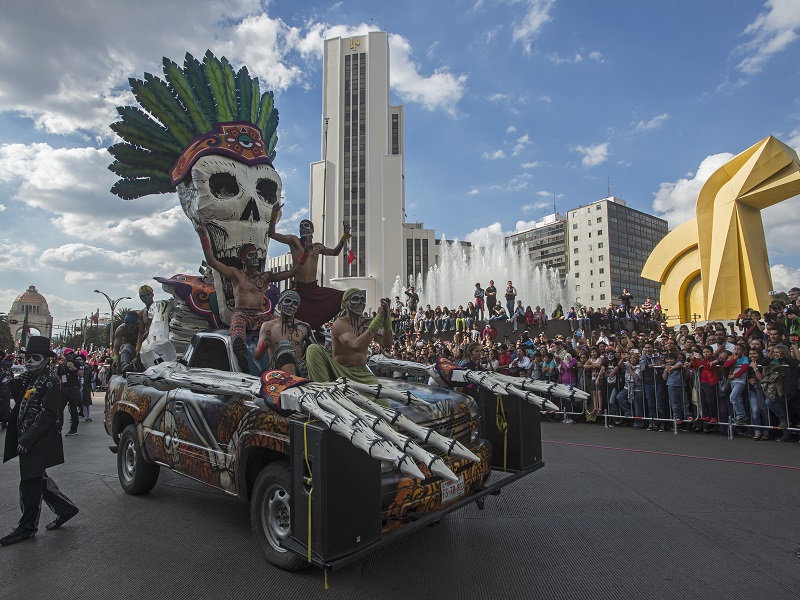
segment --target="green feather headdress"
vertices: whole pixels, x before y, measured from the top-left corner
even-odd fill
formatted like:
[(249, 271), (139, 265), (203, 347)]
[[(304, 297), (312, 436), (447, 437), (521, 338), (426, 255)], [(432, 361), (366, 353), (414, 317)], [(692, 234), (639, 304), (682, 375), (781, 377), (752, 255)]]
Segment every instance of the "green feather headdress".
[(173, 192), (177, 184), (186, 176), (197, 159), (205, 154), (223, 154), (248, 164), (271, 164), (276, 154), (278, 115), (271, 90), (261, 94), (258, 78), (251, 78), (245, 66), (236, 73), (225, 57), (218, 59), (208, 50), (201, 62), (187, 52), (183, 68), (167, 58), (162, 59), (165, 81), (146, 72), (143, 80), (129, 79), (132, 91), (142, 108), (128, 106), (116, 108), (122, 119), (109, 126), (125, 141), (109, 147), (109, 151), (116, 160), (108, 168), (121, 178), (110, 190), (122, 199), (132, 199), (151, 194)]

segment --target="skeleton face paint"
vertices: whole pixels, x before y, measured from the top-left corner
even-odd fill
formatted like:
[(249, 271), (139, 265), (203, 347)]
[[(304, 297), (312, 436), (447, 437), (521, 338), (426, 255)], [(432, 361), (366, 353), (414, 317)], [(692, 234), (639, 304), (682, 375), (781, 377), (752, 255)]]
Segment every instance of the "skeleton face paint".
[(31, 373), (35, 373), (39, 371), (43, 368), (46, 363), (47, 358), (41, 354), (27, 354), (25, 358), (25, 367), (27, 372)]
[(365, 309), (366, 305), (366, 295), (361, 293), (354, 293), (348, 298), (347, 303), (348, 310), (353, 314), (358, 315), (362, 315)]
[[(183, 210), (194, 223), (202, 222), (206, 223), (213, 254), (220, 261), (232, 265), (240, 258), (239, 253), (245, 244), (253, 244), (257, 250), (259, 264), (265, 264), (267, 255), (269, 218), (273, 207), (281, 196), (282, 181), (274, 168), (266, 164), (250, 166), (227, 157), (215, 155), (207, 155), (198, 159), (191, 169), (191, 179), (178, 184), (177, 189)], [(232, 285), (214, 270), (213, 277), (218, 296), (220, 313), (223, 321), (228, 322), (234, 306)]]
[(299, 308), (301, 300), (299, 294), (293, 290), (287, 290), (282, 293), (278, 301), (278, 307), (282, 315), (289, 316), (294, 316)]

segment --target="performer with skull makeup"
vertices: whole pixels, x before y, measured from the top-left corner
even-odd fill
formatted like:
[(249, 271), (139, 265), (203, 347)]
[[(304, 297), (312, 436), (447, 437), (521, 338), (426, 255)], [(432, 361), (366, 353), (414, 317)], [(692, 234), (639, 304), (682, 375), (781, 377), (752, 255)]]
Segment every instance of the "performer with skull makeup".
[(277, 273), (261, 270), (261, 263), (256, 246), (249, 244), (243, 245), (239, 252), (239, 258), (242, 264), (241, 270), (231, 267), (221, 262), (212, 254), (206, 226), (200, 225), (197, 229), (207, 264), (232, 283), (235, 302), (234, 308), (230, 321), (230, 331), (234, 350), (242, 372), (249, 373), (249, 368), (246, 353), (247, 332), (260, 330), (261, 325), (271, 316), (262, 310), (263, 298), (268, 284), (292, 278), (306, 260), (309, 254), (304, 253), (299, 256), (291, 269)]
[(50, 339), (42, 336), (31, 336), (25, 348), (26, 372), (12, 383), (12, 392), (15, 402), (4, 444), (4, 463), (19, 455), (20, 483), (19, 487), (22, 515), (16, 528), (10, 533), (0, 539), (0, 546), (12, 545), (31, 538), (37, 533), (42, 499), (56, 515), (56, 519), (46, 526), (47, 530), (57, 529), (78, 513), (79, 509), (60, 491), (55, 483), (47, 474), (46, 469), (64, 463), (64, 457), (62, 440), (58, 427), (58, 417), (60, 394), (59, 378), (48, 362), (55, 354), (50, 348)]
[(310, 220), (301, 220), (299, 227), (299, 236), (276, 233), (275, 227), (279, 219), (281, 206), (276, 204), (272, 211), (268, 233), (270, 238), (289, 245), (293, 259), (297, 261), (299, 256), (304, 252), (308, 253), (309, 259), (299, 270), (295, 276), (293, 288), (298, 292), (303, 301), (297, 316), (300, 320), (308, 322), (312, 328), (317, 329), (337, 315), (341, 307), (343, 291), (319, 286), (317, 279), (317, 272), (319, 256), (339, 256), (350, 237), (350, 225), (344, 222), (344, 233), (336, 247), (330, 248), (313, 241), (314, 225)]
[(112, 354), (113, 358), (112, 369), (114, 373), (122, 373), (129, 369), (132, 362), (136, 356), (136, 346), (139, 333), (139, 317), (137, 312), (127, 312), (123, 319), (123, 323), (115, 329)]
[(373, 340), (377, 340), (383, 348), (391, 348), (393, 342), (391, 322), (388, 299), (382, 299), (377, 314), (371, 321), (363, 315), (366, 305), (366, 292), (352, 287), (344, 292), (341, 304), (343, 310), (331, 327), (332, 359), (321, 346), (315, 345), (308, 346), (306, 358), (309, 375), (313, 381), (333, 381), (341, 377), (360, 383), (377, 384), (378, 380), (366, 366), (368, 349)]
[(255, 360), (260, 360), (269, 349), (271, 360), (271, 368), (281, 370), (293, 375), (308, 377), (304, 355), (305, 348), (314, 341), (310, 325), (294, 318), (301, 304), (301, 298), (295, 290), (287, 290), (282, 292), (278, 300), (277, 308), (280, 314), (280, 318), (266, 322), (261, 326), (257, 348), (254, 354)]

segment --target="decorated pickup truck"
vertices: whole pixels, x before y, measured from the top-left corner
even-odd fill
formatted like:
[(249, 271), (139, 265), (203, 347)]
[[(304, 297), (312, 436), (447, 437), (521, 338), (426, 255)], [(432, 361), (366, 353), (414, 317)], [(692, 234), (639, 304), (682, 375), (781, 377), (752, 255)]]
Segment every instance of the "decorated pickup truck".
[[(493, 455), (492, 444), (478, 436), (480, 418), (477, 405), (470, 397), (446, 387), (418, 384), (399, 378), (380, 378), (379, 386), (364, 386), (343, 381), (321, 384), (291, 376), (281, 371), (265, 371), (260, 378), (239, 372), (228, 330), (201, 332), (192, 338), (182, 360), (154, 365), (143, 372), (112, 377), (105, 398), (105, 428), (114, 441), (120, 483), (128, 494), (143, 494), (155, 487), (162, 466), (250, 502), (252, 530), (268, 562), (285, 569), (298, 570), (310, 562), (326, 568), (342, 565), (392, 539), (499, 489), (517, 478), (506, 476), (493, 487), (488, 481), (493, 464), (521, 476), (542, 466), (538, 407), (523, 400), (528, 391), (506, 396), (502, 413), (493, 414), (487, 437), (499, 439), (501, 456)], [(323, 530), (314, 541), (308, 532), (328, 526), (341, 528), (344, 514), (369, 496), (368, 507), (352, 517), (352, 534), (338, 532), (335, 538), (359, 540), (343, 547), (321, 546), (326, 538)], [(321, 503), (337, 495), (345, 500), (327, 504), (312, 525), (310, 506), (312, 479)], [(376, 370), (390, 369), (393, 375), (425, 366), (378, 359), (372, 363)], [(537, 448), (520, 462), (508, 461), (508, 431), (512, 431), (511, 451), (521, 456), (518, 443)], [(344, 472), (323, 477), (323, 471), (311, 466), (310, 457), (321, 465), (350, 465)], [(372, 510), (372, 523), (356, 523)], [(313, 431), (316, 446), (309, 451), (309, 431)], [(516, 387), (507, 385), (499, 393), (507, 394)], [(302, 507), (300, 515), (292, 515), (292, 507)], [(359, 535), (361, 526), (373, 535)], [(523, 406), (526, 414), (514, 415)]]

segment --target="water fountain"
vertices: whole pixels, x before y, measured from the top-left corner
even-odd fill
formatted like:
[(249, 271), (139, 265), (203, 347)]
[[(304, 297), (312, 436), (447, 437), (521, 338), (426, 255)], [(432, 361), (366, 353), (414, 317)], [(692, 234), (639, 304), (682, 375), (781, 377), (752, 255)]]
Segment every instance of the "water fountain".
[[(517, 290), (517, 299), (522, 301), (523, 307), (541, 305), (550, 315), (558, 303), (566, 310), (575, 304), (570, 285), (571, 277), (568, 273), (564, 286), (560, 282), (558, 269), (548, 268), (544, 266), (532, 266), (526, 255), (518, 253), (515, 247), (506, 246), (502, 237), (493, 238), (485, 245), (472, 245), (469, 255), (459, 243), (447, 243), (443, 236), (439, 249), (439, 259), (424, 276), (420, 273), (414, 282), (409, 281), (409, 285), (413, 284), (420, 297), (421, 306), (428, 304), (456, 308), (460, 305), (466, 306), (474, 297), (475, 283), (480, 282), (483, 288), (487, 287), (490, 279), (494, 280), (498, 293), (498, 300), (505, 308), (504, 290), (509, 279)], [(399, 275), (392, 289), (392, 297), (398, 295), (403, 299), (403, 288)]]

